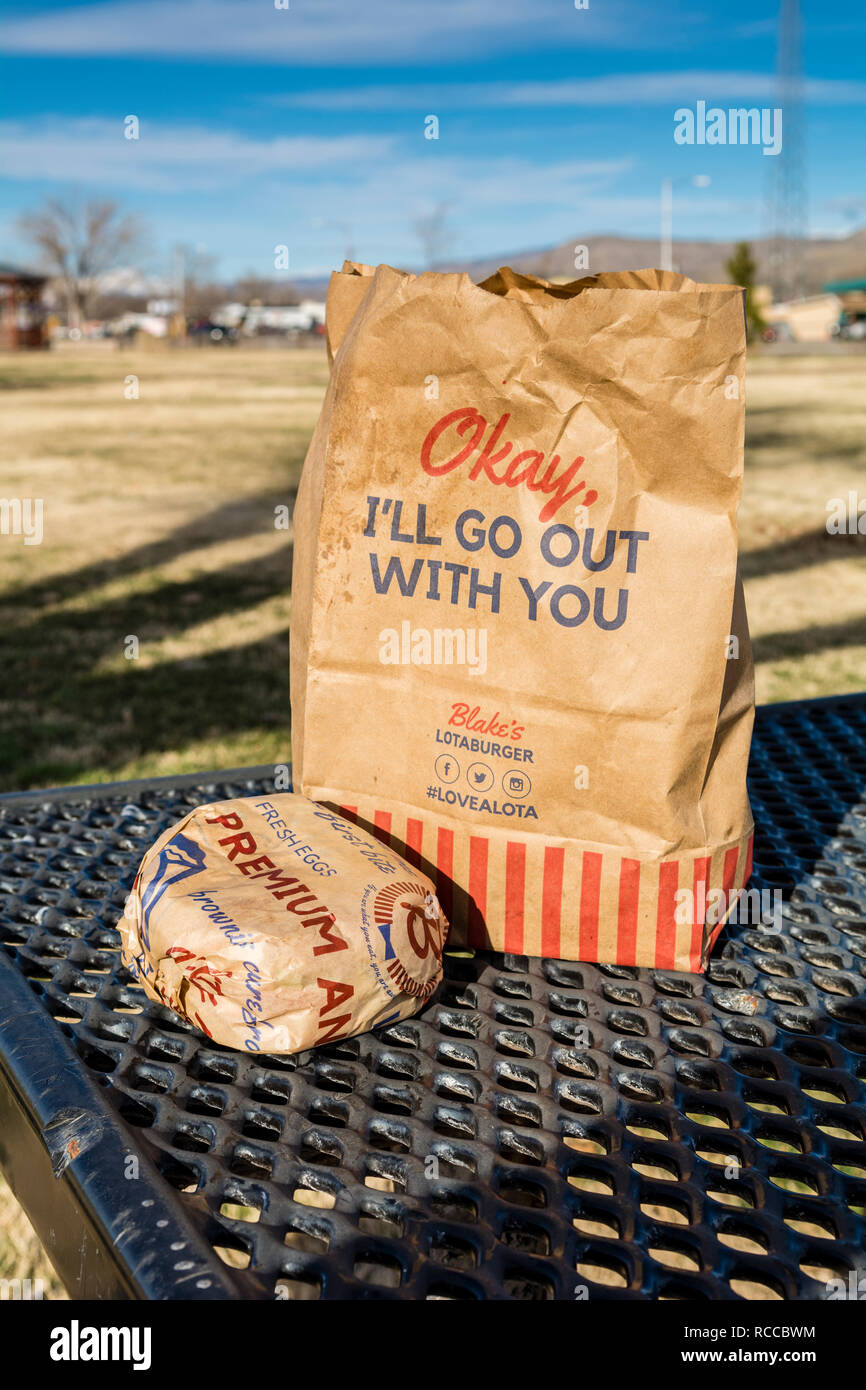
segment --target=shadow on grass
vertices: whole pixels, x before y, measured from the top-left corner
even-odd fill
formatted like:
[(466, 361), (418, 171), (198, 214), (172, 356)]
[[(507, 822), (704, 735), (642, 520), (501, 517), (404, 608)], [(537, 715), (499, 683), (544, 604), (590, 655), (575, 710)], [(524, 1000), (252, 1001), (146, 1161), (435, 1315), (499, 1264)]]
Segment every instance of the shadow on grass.
[(230, 501), (177, 528), (164, 538), (138, 546), (119, 556), (99, 560), (60, 576), (48, 576), (0, 598), (0, 609), (11, 600), (16, 609), (56, 602), (60, 593), (65, 601), (116, 579), (129, 577), (169, 562), (201, 546), (267, 533), (273, 527), (275, 506), (283, 504), (293, 508), (297, 487), (292, 486), (283, 491), (269, 490)]
[(93, 766), (117, 769), (137, 757), (182, 749), (186, 744), (235, 736), (247, 729), (284, 726), (287, 759), (289, 732), (288, 628), (276, 636), (210, 653), (193, 661), (179, 660), (139, 669), (133, 661), (122, 672), (97, 675), (80, 673), (67, 676), (39, 720), (5, 724), (0, 743), (0, 774), (3, 790), (91, 780)]
[(822, 651), (838, 651), (848, 648), (866, 645), (866, 616), (828, 624), (820, 624), (792, 632), (781, 631), (753, 638), (753, 653), (755, 662), (769, 662), (796, 658)]
[(866, 558), (866, 534), (829, 534), (823, 526), (806, 533), (780, 540), (760, 549), (741, 552), (739, 558), (740, 573), (744, 580), (778, 574), (790, 573), (809, 565), (837, 561), (849, 561), (856, 558)]
[[(860, 406), (852, 401), (850, 406), (851, 420), (839, 425), (832, 415), (833, 427), (816, 427), (816, 411), (828, 408), (814, 396), (799, 403), (787, 401), (748, 409), (745, 442), (747, 471), (751, 468), (770, 471), (786, 468), (790, 465), (792, 450), (816, 470), (862, 457), (862, 426), (857, 416)], [(777, 459), (765, 457), (765, 451), (784, 450), (784, 456)], [(821, 394), (833, 387), (831, 378), (821, 384)]]
[[(754, 452), (761, 451), (760, 466), (762, 471), (784, 470), (789, 468), (791, 463), (790, 452), (795, 443), (799, 455), (804, 459), (811, 460), (816, 468), (824, 464), (834, 467), (843, 461), (861, 460), (863, 452), (862, 438), (853, 430), (851, 438), (845, 440), (833, 435), (832, 440), (819, 431), (802, 433), (793, 441), (789, 429), (753, 426), (745, 444), (747, 455), (746, 467), (754, 466)], [(764, 451), (773, 449), (786, 451), (782, 457), (775, 461), (764, 456)]]
[[(740, 575), (745, 580), (794, 573), (811, 565), (866, 558), (866, 534), (829, 534), (823, 526), (804, 534), (784, 539), (758, 550), (742, 552), (739, 557)], [(866, 616), (832, 623), (821, 623), (790, 631), (782, 630), (751, 638), (755, 663), (768, 663), (800, 658), (816, 653), (837, 651), (866, 644)]]
[(228, 618), (239, 623), (247, 610), (291, 589), (291, 546), (182, 581), (156, 582), (154, 588), (104, 600), (80, 612), (46, 610), (46, 604), (85, 593), (110, 579), (135, 576), (205, 543), (261, 533), (272, 524), (273, 506), (287, 498), (269, 493), (221, 506), (154, 544), (138, 547), (120, 557), (35, 583), (6, 596), (0, 605), (0, 664), (4, 673), (0, 701), (0, 791), (88, 779), (94, 767), (111, 770), (142, 757), (179, 749), (194, 742), (235, 738), (246, 730), (284, 729), (287, 755), (289, 739), (288, 629), (268, 638), (237, 643), (226, 649), (145, 666), (133, 658), (115, 670), (99, 671), (100, 664), (123, 657), (126, 637), (137, 636), (141, 655), (164, 638), (182, 639), (188, 627)]

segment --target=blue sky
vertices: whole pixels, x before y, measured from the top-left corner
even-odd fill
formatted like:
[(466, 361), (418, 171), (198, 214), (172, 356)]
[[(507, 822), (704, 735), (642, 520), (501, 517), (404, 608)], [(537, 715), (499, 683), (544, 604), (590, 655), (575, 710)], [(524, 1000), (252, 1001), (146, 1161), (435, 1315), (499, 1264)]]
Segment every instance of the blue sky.
[[(273, 272), (274, 246), (285, 243), (296, 274), (326, 272), (351, 248), (357, 259), (418, 266), (423, 258), (415, 224), (443, 204), (452, 257), (494, 255), (604, 232), (658, 236), (660, 179), (676, 178), (675, 235), (691, 237), (754, 236), (761, 232), (763, 198), (771, 159), (755, 146), (682, 147), (673, 141), (674, 109), (704, 100), (717, 106), (775, 106), (776, 0), (591, 0), (585, 11), (566, 0), (294, 0), (279, 10), (273, 0), (51, 0), (26, 5), (7, 0), (2, 36), (0, 259), (28, 260), (28, 250), (15, 231), (16, 217), (50, 193), (110, 196), (145, 219), (150, 231), (147, 270), (166, 271), (175, 242), (207, 248), (222, 275)], [(811, 234), (840, 235), (866, 222), (866, 9), (861, 0), (802, 0), (806, 86), (806, 162)], [(127, 115), (140, 119), (140, 140), (123, 139)], [(424, 139), (425, 116), (439, 118), (439, 140)], [(688, 180), (708, 173), (711, 186), (695, 189)]]

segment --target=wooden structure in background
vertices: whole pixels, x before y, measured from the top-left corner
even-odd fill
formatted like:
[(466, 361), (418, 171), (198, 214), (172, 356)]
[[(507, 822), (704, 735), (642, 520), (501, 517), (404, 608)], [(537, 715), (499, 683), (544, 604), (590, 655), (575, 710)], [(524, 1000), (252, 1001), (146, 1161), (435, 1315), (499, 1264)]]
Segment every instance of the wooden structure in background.
[(48, 346), (44, 328), (44, 313), (41, 297), (46, 277), (12, 266), (0, 264), (0, 350), (36, 349)]

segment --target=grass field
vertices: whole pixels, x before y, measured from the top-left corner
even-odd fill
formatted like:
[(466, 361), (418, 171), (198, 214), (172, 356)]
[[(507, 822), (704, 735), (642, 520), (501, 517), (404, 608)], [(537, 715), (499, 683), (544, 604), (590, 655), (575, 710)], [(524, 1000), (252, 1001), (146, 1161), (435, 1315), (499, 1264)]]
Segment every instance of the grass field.
[(30, 1280), (34, 1296), (50, 1299), (66, 1299), (67, 1295), (26, 1216), (16, 1201), (4, 1179), (0, 1174), (0, 1280)]
[[(290, 532), (275, 527), (275, 509), (290, 505), (328, 374), (323, 352), (206, 348), (182, 352), (98, 352), (0, 357), (0, 446), (4, 463), (0, 496), (44, 498), (44, 541), (27, 547), (21, 537), (0, 535), (0, 791), (289, 760), (288, 651)], [(777, 357), (756, 356), (749, 366), (746, 474), (740, 522), (742, 563), (756, 656), (758, 700), (790, 699), (866, 688), (866, 536), (827, 535), (827, 500), (863, 487), (863, 441), (866, 437), (866, 357)], [(47, 1297), (61, 1292), (34, 1236), (0, 1179), (0, 1277), (42, 1277)]]
[(0, 619), (3, 671), (0, 711), (0, 788), (61, 784), (284, 760), (289, 757), (288, 652), (290, 532), (275, 525), (290, 507), (327, 374), (323, 351), (268, 352), (208, 348), (176, 353), (99, 353), (1, 358), (3, 495), (44, 498), (44, 541), (27, 547), (20, 537), (1, 537), (3, 572)]
[[(20, 536), (1, 536), (0, 621), (0, 790), (281, 761), (289, 757), (288, 650), (290, 532), (275, 527), (276, 508), (290, 506), (328, 374), (323, 351), (206, 348), (173, 352), (84, 349), (76, 353), (0, 356), (2, 495), (44, 498), (44, 541), (27, 547)], [(866, 357), (762, 357), (751, 360), (748, 383), (748, 438), (741, 538), (760, 701), (820, 694), (866, 687), (866, 537), (826, 534), (826, 500), (858, 487), (862, 477), (862, 442), (866, 434)]]
[(758, 702), (801, 698), (866, 689), (866, 534), (827, 534), (828, 501), (857, 492), (866, 506), (864, 467), (866, 449), (866, 356), (774, 357), (769, 355), (750, 359), (747, 375), (746, 468), (740, 519), (741, 563), (755, 653)]

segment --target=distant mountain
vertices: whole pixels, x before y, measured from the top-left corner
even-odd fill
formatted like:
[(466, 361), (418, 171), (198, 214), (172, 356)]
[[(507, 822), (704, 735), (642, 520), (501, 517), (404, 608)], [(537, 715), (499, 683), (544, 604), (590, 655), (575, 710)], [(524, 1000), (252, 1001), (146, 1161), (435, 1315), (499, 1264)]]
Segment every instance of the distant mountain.
[[(631, 238), (612, 234), (577, 236), (551, 248), (505, 252), (485, 257), (437, 264), (438, 270), (465, 271), (475, 281), (483, 280), (501, 266), (507, 265), (523, 272), (547, 278), (564, 276), (570, 278), (599, 271), (653, 267), (659, 264), (659, 242), (657, 238)], [(830, 281), (866, 278), (866, 230), (865, 226), (844, 238), (810, 239), (804, 252), (806, 293), (817, 293)], [(694, 241), (674, 241), (673, 254), (675, 268), (697, 281), (723, 283), (730, 280), (724, 266), (734, 250), (734, 241)], [(758, 238), (749, 242), (758, 266), (758, 283), (768, 280), (769, 241)], [(320, 277), (297, 278), (293, 281), (296, 288), (315, 297), (324, 295), (328, 281)], [(589, 272), (574, 269), (575, 245), (585, 245), (588, 250)]]
[[(653, 267), (659, 264), (659, 241), (653, 238), (628, 238), (610, 234), (573, 239), (546, 250), (523, 251), (504, 257), (487, 257), (447, 267), (466, 271), (475, 280), (483, 279), (504, 263), (524, 272), (547, 278), (563, 275), (573, 279), (586, 272), (574, 269), (575, 245), (584, 244), (588, 250), (589, 272)], [(827, 282), (866, 277), (866, 227), (844, 238), (813, 239), (807, 243), (804, 259), (805, 286), (808, 293), (819, 292)], [(696, 241), (674, 241), (673, 254), (675, 268), (697, 281), (725, 283), (730, 279), (724, 266), (734, 250), (734, 241)], [(767, 239), (754, 239), (750, 244), (758, 267), (757, 282), (764, 282), (769, 276), (768, 257), (770, 245)]]

